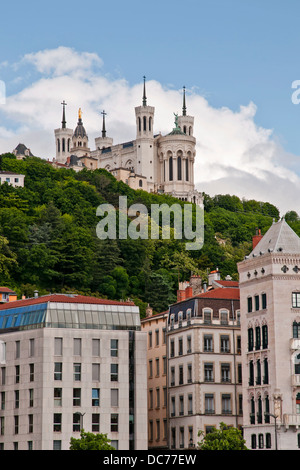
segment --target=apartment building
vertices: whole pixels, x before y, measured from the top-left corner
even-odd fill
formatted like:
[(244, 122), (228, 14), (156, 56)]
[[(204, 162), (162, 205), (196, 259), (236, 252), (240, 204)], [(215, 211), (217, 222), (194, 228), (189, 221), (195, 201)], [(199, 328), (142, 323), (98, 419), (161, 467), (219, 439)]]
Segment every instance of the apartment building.
[(188, 449), (196, 446), (198, 437), (198, 431), (202, 430), (206, 433), (210, 432), (213, 427), (219, 427), (220, 422), (240, 428), (242, 424), (242, 379), (239, 290), (238, 283), (231, 281), (221, 281), (218, 275), (218, 283), (205, 292), (193, 296), (191, 286), (181, 290), (178, 294), (181, 300), (170, 306), (167, 327), (168, 371), (168, 397), (169, 441), (170, 449)]
[(153, 315), (152, 309), (148, 306), (146, 310), (146, 318), (141, 320), (141, 325), (142, 331), (146, 332), (147, 336), (147, 367), (148, 393), (147, 397), (148, 407), (148, 449), (164, 449), (168, 448), (167, 415), (167, 359), (166, 336), (166, 328), (168, 312), (165, 312)]
[(0, 306), (0, 399), (0, 448), (6, 450), (69, 450), (70, 436), (79, 437), (81, 429), (90, 432), (107, 434), (114, 447), (121, 450), (147, 449), (147, 405), (145, 399), (147, 392), (146, 359), (146, 334), (141, 331), (139, 309), (131, 302), (118, 302), (77, 295), (54, 294), (6, 303)]

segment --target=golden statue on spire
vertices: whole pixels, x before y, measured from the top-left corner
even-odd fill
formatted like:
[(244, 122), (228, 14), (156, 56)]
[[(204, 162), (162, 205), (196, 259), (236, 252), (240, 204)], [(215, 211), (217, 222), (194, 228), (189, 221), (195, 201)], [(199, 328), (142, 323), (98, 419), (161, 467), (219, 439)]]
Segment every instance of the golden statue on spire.
[(78, 113), (78, 118), (81, 119), (82, 119), (82, 112), (80, 107)]

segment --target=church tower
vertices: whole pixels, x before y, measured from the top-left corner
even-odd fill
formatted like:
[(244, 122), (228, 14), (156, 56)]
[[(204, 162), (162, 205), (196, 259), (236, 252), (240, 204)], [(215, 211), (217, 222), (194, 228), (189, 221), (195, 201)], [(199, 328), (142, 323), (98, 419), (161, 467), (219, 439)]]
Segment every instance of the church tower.
[(106, 128), (105, 119), (106, 114), (104, 110), (101, 113), (103, 117), (102, 126), (102, 132), (101, 137), (99, 137), (95, 138), (95, 144), (96, 150), (100, 150), (110, 148), (113, 144), (113, 139), (107, 136)]
[(145, 77), (144, 78), (144, 83), (142, 105), (135, 108), (136, 120), (136, 146), (137, 150), (136, 155), (136, 168), (135, 170), (136, 174), (145, 176), (147, 178), (148, 188), (153, 190), (156, 179), (155, 177), (156, 173), (156, 162), (154, 156), (154, 137), (153, 133), (154, 115), (155, 108), (147, 105)]
[(56, 149), (56, 161), (59, 163), (65, 163), (70, 154), (71, 145), (73, 130), (66, 127), (66, 121), (65, 106), (68, 104), (64, 101), (61, 103), (63, 107), (62, 122), (62, 127), (54, 130), (55, 135)]
[(185, 85), (183, 88), (183, 100), (182, 115), (178, 117), (178, 125), (182, 132), (187, 135), (192, 136), (193, 136), (194, 128), (194, 117), (192, 116), (187, 115), (186, 100), (185, 89)]
[(70, 150), (72, 155), (77, 155), (75, 156), (80, 157), (86, 155), (90, 155), (90, 149), (88, 146), (88, 136), (85, 129), (83, 125), (81, 107), (78, 112), (78, 121), (74, 133), (72, 137), (72, 147)]

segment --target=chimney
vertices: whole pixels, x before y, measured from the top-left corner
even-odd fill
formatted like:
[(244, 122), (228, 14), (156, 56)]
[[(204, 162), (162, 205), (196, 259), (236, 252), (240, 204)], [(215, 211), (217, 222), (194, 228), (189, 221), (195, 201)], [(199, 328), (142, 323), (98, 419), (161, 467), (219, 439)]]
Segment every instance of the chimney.
[(38, 292), (36, 289), (34, 292), (34, 297), (37, 298), (38, 298)]
[(192, 287), (192, 291), (193, 295), (196, 295), (201, 293), (202, 291), (202, 280), (201, 276), (196, 275), (192, 275), (190, 279), (190, 286)]
[(146, 317), (151, 317), (153, 313), (153, 310), (151, 306), (150, 308), (149, 302), (146, 308)]
[(259, 242), (263, 237), (261, 234), (261, 229), (256, 228), (256, 233), (252, 238), (252, 249), (254, 249), (257, 245)]
[(216, 270), (210, 272), (210, 274), (208, 276), (208, 285), (211, 286), (213, 282), (213, 281), (217, 281), (221, 279), (220, 277), (220, 273), (217, 267)]

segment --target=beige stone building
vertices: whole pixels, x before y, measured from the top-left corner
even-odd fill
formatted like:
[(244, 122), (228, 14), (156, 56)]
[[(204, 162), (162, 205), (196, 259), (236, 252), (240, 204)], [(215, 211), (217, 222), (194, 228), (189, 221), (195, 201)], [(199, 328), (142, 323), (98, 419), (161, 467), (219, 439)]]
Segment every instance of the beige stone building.
[(142, 331), (147, 332), (147, 378), (148, 426), (148, 449), (164, 449), (168, 448), (167, 405), (167, 360), (166, 337), (166, 325), (168, 312), (152, 315), (152, 310), (149, 306), (146, 312), (147, 316), (141, 320)]
[(77, 295), (54, 294), (0, 304), (0, 450), (68, 450), (71, 436), (79, 438), (81, 429), (90, 432), (107, 434), (115, 448), (121, 450), (147, 450), (147, 417), (146, 334), (141, 331), (139, 309), (131, 302), (118, 302)]
[(247, 447), (254, 449), (277, 449), (288, 450), (300, 448), (300, 339), (300, 239), (283, 219), (272, 225), (263, 237), (259, 237), (250, 255), (238, 265), (240, 280), (241, 324), (243, 371), (243, 407), (244, 413), (243, 428)]

